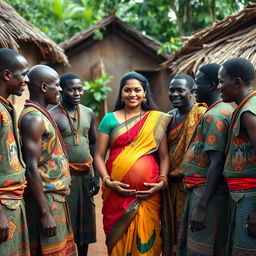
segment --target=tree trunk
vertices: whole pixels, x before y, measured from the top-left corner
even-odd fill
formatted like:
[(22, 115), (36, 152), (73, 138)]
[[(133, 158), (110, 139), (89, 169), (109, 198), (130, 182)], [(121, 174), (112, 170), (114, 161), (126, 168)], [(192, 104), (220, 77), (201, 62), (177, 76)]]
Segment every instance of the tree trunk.
[(188, 13), (187, 11), (188, 20), (187, 18), (188, 22), (190, 31), (190, 35), (194, 29), (193, 27), (192, 20), (192, 10), (190, 0), (188, 0), (187, 3), (187, 7)]
[(175, 5), (175, 3), (174, 3), (172, 8), (175, 14), (176, 18), (176, 20), (178, 28), (179, 35), (180, 37), (184, 36), (184, 33), (182, 28), (181, 17), (180, 19), (178, 11)]
[(212, 22), (212, 25), (216, 20), (216, 0), (212, 0), (210, 1), (209, 10)]

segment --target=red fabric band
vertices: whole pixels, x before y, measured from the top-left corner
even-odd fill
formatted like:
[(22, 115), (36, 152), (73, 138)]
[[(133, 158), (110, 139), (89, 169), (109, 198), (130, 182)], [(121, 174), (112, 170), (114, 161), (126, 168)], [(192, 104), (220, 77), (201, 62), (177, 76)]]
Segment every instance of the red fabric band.
[(226, 178), (229, 190), (233, 190), (235, 191), (251, 189), (256, 189), (256, 178)]

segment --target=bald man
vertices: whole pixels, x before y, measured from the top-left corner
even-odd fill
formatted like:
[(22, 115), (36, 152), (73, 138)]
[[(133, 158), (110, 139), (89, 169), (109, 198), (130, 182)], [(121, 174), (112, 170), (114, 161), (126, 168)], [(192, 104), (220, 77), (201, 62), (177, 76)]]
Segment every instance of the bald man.
[(16, 116), (14, 106), (6, 99), (11, 95), (21, 96), (28, 81), (27, 72), (28, 74), (28, 63), (24, 57), (14, 50), (2, 48), (0, 51), (0, 135), (1, 133), (0, 140), (0, 255), (29, 255), (29, 243), (24, 203), (22, 199), (25, 186), (26, 186), (25, 173), (25, 165), (22, 159), (21, 150), (16, 123)]
[(29, 81), (28, 85), (30, 93), (30, 99), (26, 101), (25, 106), (21, 114), (19, 123), (22, 137), (23, 147), (23, 154), (26, 165), (26, 172), (28, 183), (28, 190), (24, 198), (25, 198), (29, 231), (31, 255), (77, 255), (72, 231), (66, 203), (66, 195), (69, 194), (70, 177), (68, 161), (64, 144), (55, 122), (46, 108), (48, 104), (56, 104), (60, 97), (59, 77), (55, 70), (45, 65), (36, 65), (28, 72)]

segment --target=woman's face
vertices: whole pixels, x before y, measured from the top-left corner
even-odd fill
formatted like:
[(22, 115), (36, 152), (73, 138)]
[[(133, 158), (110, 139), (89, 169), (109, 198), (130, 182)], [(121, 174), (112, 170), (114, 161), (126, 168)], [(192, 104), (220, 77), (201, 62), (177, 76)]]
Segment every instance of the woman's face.
[(145, 92), (141, 84), (141, 82), (136, 79), (129, 79), (131, 80), (127, 80), (122, 90), (122, 92), (121, 96), (123, 101), (126, 106), (131, 108), (135, 108), (141, 105), (142, 102), (144, 97), (145, 97)]

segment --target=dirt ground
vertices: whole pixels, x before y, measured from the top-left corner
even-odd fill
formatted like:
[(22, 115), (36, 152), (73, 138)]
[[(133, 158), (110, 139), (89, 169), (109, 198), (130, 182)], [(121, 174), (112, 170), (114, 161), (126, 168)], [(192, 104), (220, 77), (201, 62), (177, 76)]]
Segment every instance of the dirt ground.
[(99, 194), (94, 197), (95, 202), (96, 206), (96, 216), (97, 238), (97, 242), (89, 246), (88, 256), (107, 256), (107, 249), (105, 243), (105, 235), (103, 230), (102, 219), (102, 215), (101, 211), (102, 209), (102, 205), (101, 192), (99, 192)]

